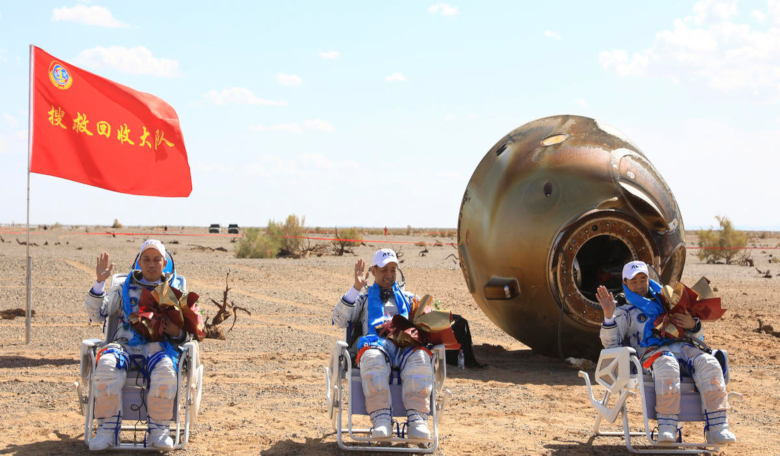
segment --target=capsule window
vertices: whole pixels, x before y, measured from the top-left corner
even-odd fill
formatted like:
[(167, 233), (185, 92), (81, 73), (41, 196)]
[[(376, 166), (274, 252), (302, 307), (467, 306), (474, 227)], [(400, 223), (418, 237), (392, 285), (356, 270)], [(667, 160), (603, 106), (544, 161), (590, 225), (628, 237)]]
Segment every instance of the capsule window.
[(548, 181), (548, 182), (545, 183), (543, 188), (545, 196), (548, 197), (549, 197), (552, 195), (553, 187), (552, 183)]

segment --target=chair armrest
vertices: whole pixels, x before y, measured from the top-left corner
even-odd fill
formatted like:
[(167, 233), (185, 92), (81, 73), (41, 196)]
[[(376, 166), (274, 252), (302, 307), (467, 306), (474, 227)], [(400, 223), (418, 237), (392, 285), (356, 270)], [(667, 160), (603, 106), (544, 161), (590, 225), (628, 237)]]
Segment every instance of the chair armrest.
[(636, 351), (630, 347), (616, 347), (602, 350), (597, 363), (594, 375), (595, 381), (613, 394), (619, 394), (631, 379), (631, 358), (635, 357)]
[(82, 347), (85, 348), (89, 348), (97, 346), (102, 344), (103, 340), (101, 339), (94, 338), (92, 339), (86, 339), (82, 340)]

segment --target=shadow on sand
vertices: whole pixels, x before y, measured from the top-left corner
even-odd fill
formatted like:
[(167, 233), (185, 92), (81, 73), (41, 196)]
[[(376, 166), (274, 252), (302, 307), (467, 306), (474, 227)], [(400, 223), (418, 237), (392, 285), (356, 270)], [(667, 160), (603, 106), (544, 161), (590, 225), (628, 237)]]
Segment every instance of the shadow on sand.
[[(339, 449), (335, 440), (337, 435), (334, 431), (325, 435), (321, 438), (306, 438), (305, 442), (299, 442), (292, 440), (286, 440), (277, 442), (270, 448), (259, 453), (263, 456), (269, 455), (278, 456), (284, 455), (295, 456), (343, 455), (352, 454), (359, 454), (362, 456), (383, 456), (389, 454), (386, 452), (359, 452), (359, 453), (343, 451)], [(438, 450), (435, 454), (441, 454)], [(407, 446), (403, 448), (413, 448)], [(419, 453), (410, 453), (414, 455)]]
[(55, 431), (56, 439), (33, 443), (19, 444), (9, 444), (4, 448), (0, 449), (0, 455), (10, 454), (19, 455), (40, 455), (47, 454), (67, 455), (84, 454), (89, 452), (87, 447), (84, 442), (83, 435), (74, 437)]
[(475, 358), (481, 363), (489, 365), (482, 368), (469, 368), (462, 370), (456, 366), (448, 365), (447, 370), (447, 377), (452, 378), (468, 379), (487, 382), (492, 381), (519, 384), (537, 384), (574, 386), (583, 384), (577, 374), (578, 370), (567, 366), (563, 360), (536, 354), (530, 349), (515, 350), (509, 351), (500, 346), (488, 344), (474, 345)]
[(29, 367), (52, 366), (58, 366), (77, 365), (81, 362), (77, 359), (70, 359), (60, 358), (56, 359), (38, 358), (29, 358), (21, 356), (0, 356), (0, 368), (14, 368)]

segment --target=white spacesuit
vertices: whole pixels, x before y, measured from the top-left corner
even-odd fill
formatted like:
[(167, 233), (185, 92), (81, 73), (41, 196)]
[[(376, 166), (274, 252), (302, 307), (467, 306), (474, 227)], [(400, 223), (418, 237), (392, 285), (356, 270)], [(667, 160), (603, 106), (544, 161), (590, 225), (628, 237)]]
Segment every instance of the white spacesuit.
[[(623, 273), (625, 296), (618, 295), (613, 317), (605, 319), (600, 331), (600, 337), (604, 348), (627, 346), (634, 348), (645, 369), (649, 368), (654, 378), (659, 442), (675, 442), (677, 435), (677, 421), (680, 410), (680, 371), (682, 366), (683, 373), (692, 377), (701, 395), (706, 422), (707, 440), (711, 443), (734, 443), (736, 439), (729, 429), (727, 418), (728, 400), (722, 368), (715, 357), (701, 350), (689, 342), (662, 338), (651, 331), (656, 316), (653, 312), (663, 309), (656, 296), (662, 289), (656, 282), (647, 279), (648, 269), (644, 262), (634, 261), (625, 265)], [(685, 331), (685, 340), (702, 341), (702, 328), (698, 319), (692, 319), (696, 324)], [(648, 282), (645, 295), (640, 296), (630, 290), (626, 282), (636, 278)]]
[(162, 343), (157, 342), (147, 343), (129, 327), (128, 313), (138, 312), (138, 301), (144, 288), (152, 289), (164, 280), (172, 279), (161, 274), (165, 265), (165, 248), (160, 241), (148, 240), (142, 245), (139, 260), (140, 270), (131, 271), (124, 283), (113, 285), (108, 292), (104, 291), (105, 279), (113, 269), (113, 263), (108, 267), (108, 255), (104, 253), (98, 259), (98, 279), (86, 298), (86, 308), (91, 321), (105, 322), (108, 316), (117, 314), (119, 323), (115, 334), (106, 335), (106, 340), (112, 341), (97, 352), (97, 364), (93, 377), (95, 388), (95, 415), (99, 424), (97, 434), (90, 443), (90, 450), (100, 450), (117, 445), (122, 416), (122, 391), (129, 368), (138, 369), (148, 375), (149, 385), (145, 400), (147, 405), (149, 434), (148, 444), (160, 449), (171, 449), (174, 444), (169, 432), (177, 386), (175, 365), (178, 360), (173, 344), (181, 344), (189, 341), (189, 334), (182, 330)]
[(382, 249), (374, 255), (371, 269), (376, 281), (365, 293), (359, 293), (369, 277), (363, 270), (365, 264), (361, 258), (355, 266), (356, 284), (337, 303), (332, 313), (332, 320), (339, 328), (346, 328), (352, 323), (354, 329), (357, 324), (362, 328), (362, 336), (356, 343), (359, 350), (357, 357), (367, 409), (373, 425), (372, 439), (386, 439), (392, 436), (392, 417), (389, 381), (392, 368), (399, 368), (402, 382), (403, 402), (407, 412), (408, 428), (408, 437), (413, 440), (429, 440), (431, 435), (426, 422), (430, 411), (429, 398), (433, 382), (432, 373), (432, 355), (429, 350), (419, 347), (398, 348), (392, 341), (378, 336), (375, 328), (398, 314), (408, 316), (415, 295), (403, 290), (394, 282), (398, 263), (394, 250)]

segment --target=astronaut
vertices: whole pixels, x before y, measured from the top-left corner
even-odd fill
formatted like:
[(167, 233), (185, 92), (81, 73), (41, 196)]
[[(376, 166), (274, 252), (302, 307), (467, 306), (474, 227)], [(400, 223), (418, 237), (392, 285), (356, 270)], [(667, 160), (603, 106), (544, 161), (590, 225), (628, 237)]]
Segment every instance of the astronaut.
[(353, 328), (362, 328), (362, 336), (357, 342), (358, 353), (357, 357), (367, 409), (373, 425), (371, 435), (375, 440), (389, 440), (392, 433), (392, 417), (389, 381), (392, 368), (399, 368), (402, 385), (403, 402), (407, 412), (408, 428), (408, 439), (418, 441), (430, 440), (430, 433), (427, 422), (430, 411), (429, 398), (433, 382), (432, 373), (432, 353), (424, 347), (398, 347), (390, 340), (378, 336), (376, 328), (397, 314), (408, 317), (415, 294), (401, 290), (396, 281), (398, 262), (395, 252), (390, 249), (381, 249), (374, 254), (370, 272), (374, 277), (375, 283), (362, 294), (361, 289), (368, 284), (369, 272), (365, 270), (366, 263), (362, 258), (357, 261), (354, 268), (354, 285), (337, 303), (332, 313), (332, 320), (339, 328), (346, 328), (351, 322)]
[(632, 261), (625, 265), (622, 272), (624, 294), (618, 294), (617, 299), (602, 285), (597, 290), (597, 297), (604, 311), (605, 319), (600, 331), (600, 338), (605, 349), (628, 345), (635, 349), (645, 369), (650, 369), (655, 383), (659, 443), (671, 443), (676, 441), (678, 416), (680, 411), (680, 370), (692, 377), (701, 395), (706, 423), (707, 443), (736, 443), (736, 437), (729, 429), (727, 417), (728, 402), (725, 382), (721, 366), (715, 357), (694, 345), (690, 341), (702, 340), (701, 322), (687, 313), (677, 313), (673, 315), (674, 322), (685, 330), (685, 340), (663, 338), (653, 332), (654, 319), (664, 311), (660, 301), (661, 285), (649, 279), (648, 268), (644, 262)]
[(97, 435), (90, 441), (90, 450), (101, 450), (117, 445), (122, 417), (122, 391), (129, 368), (145, 368), (149, 376), (149, 388), (146, 394), (149, 433), (147, 444), (162, 450), (171, 450), (174, 444), (169, 432), (177, 386), (175, 365), (177, 353), (173, 345), (186, 343), (191, 338), (188, 333), (168, 320), (163, 331), (168, 336), (166, 341), (148, 343), (129, 326), (129, 315), (138, 310), (138, 301), (144, 288), (151, 289), (172, 277), (165, 277), (163, 271), (167, 264), (165, 246), (159, 240), (146, 240), (141, 247), (138, 263), (140, 270), (131, 271), (124, 284), (114, 284), (106, 294), (105, 282), (113, 272), (114, 264), (109, 262), (109, 255), (104, 252), (97, 257), (96, 280), (86, 299), (87, 312), (91, 320), (103, 322), (111, 315), (117, 314), (119, 323), (115, 334), (106, 335), (106, 340), (111, 342), (97, 352), (97, 364), (93, 377), (95, 388), (95, 416), (98, 420)]

